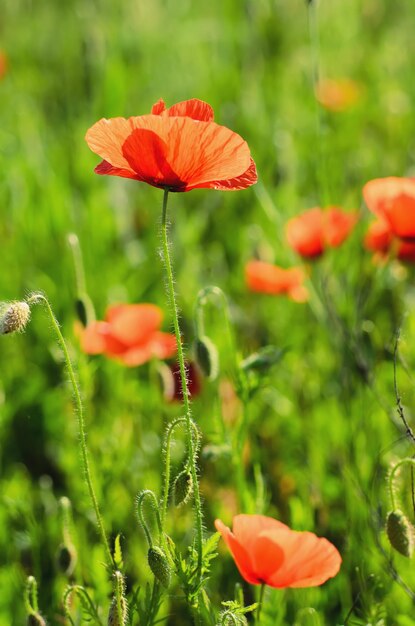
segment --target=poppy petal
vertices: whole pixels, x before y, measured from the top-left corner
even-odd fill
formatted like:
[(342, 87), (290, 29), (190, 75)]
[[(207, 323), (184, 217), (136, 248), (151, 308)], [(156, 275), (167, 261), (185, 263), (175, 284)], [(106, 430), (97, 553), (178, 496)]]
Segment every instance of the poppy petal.
[(249, 168), (241, 175), (231, 179), (219, 181), (212, 181), (207, 184), (192, 186), (192, 189), (199, 187), (210, 188), (223, 191), (232, 191), (241, 190), (249, 187), (256, 183), (258, 178), (255, 163), (251, 157)]
[(152, 304), (134, 304), (130, 305), (114, 305), (108, 308), (106, 316), (106, 321), (110, 324), (111, 330), (111, 335), (123, 343), (127, 346), (132, 347), (142, 343), (148, 343), (149, 338), (160, 326), (162, 322), (163, 316), (161, 309), (157, 306)]
[(150, 344), (145, 344), (138, 346), (134, 346), (125, 350), (121, 353), (117, 355), (113, 355), (118, 361), (129, 367), (136, 367), (141, 365), (151, 360), (153, 356), (153, 353)]
[(163, 99), (159, 99), (159, 101), (152, 106), (151, 114), (156, 115), (161, 115), (166, 109), (166, 107)]
[(175, 104), (166, 110), (165, 113), (169, 116), (188, 117), (194, 120), (210, 122), (214, 120), (214, 115), (213, 108), (205, 102), (198, 99), (191, 99)]
[(272, 575), (282, 567), (285, 557), (283, 548), (277, 544), (274, 540), (266, 535), (262, 534), (256, 538), (252, 556), (255, 574), (264, 583), (269, 584)]
[(106, 349), (105, 337), (111, 328), (107, 322), (99, 321), (94, 321), (81, 331), (80, 340), (81, 338), (81, 347), (84, 352), (88, 354), (102, 354)]
[(314, 533), (289, 531), (267, 531), (263, 534), (274, 540), (283, 549), (285, 558), (283, 564), (268, 580), (268, 585), (280, 588), (287, 587), (303, 587), (316, 586), (321, 584), (338, 573), (342, 561), (340, 555), (335, 546), (325, 539), (317, 537)]
[(410, 178), (388, 177), (369, 181), (363, 188), (363, 196), (369, 210), (388, 223), (394, 235), (401, 238), (415, 238), (415, 179)]
[(103, 118), (97, 122), (87, 131), (85, 139), (90, 149), (113, 166), (125, 170), (131, 170), (128, 162), (123, 155), (122, 150), (122, 146), (134, 128), (133, 123), (134, 118), (127, 119), (120, 117), (108, 119)]
[(162, 332), (155, 332), (151, 337), (149, 344), (152, 354), (159, 359), (167, 359), (175, 355), (177, 351), (177, 344), (175, 336), (171, 334)]
[(253, 565), (247, 550), (240, 543), (232, 532), (218, 518), (215, 522), (215, 526), (218, 532), (220, 532), (235, 561), (235, 563), (242, 577), (250, 584), (261, 584), (261, 580), (254, 574)]
[(305, 277), (303, 270), (297, 267), (286, 269), (281, 268), (272, 264), (260, 261), (249, 261), (245, 267), (245, 275), (248, 288), (255, 292), (264, 293), (274, 295), (282, 294), (284, 293), (289, 295), (296, 294), (297, 289), (301, 287)]
[(122, 146), (122, 151), (131, 168), (135, 171), (139, 179), (157, 187), (172, 187), (176, 190), (184, 188), (185, 184), (172, 169), (167, 161), (168, 153), (168, 148), (166, 144), (157, 134), (150, 130), (138, 128), (131, 133)]
[(114, 167), (108, 162), (104, 160), (96, 166), (94, 170), (96, 174), (103, 175), (110, 175), (122, 177), (129, 178), (142, 181), (141, 179), (133, 170)]

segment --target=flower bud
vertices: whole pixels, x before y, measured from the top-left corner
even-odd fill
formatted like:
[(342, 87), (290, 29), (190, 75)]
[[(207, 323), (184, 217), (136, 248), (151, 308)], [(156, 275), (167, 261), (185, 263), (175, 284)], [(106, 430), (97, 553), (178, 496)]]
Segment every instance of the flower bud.
[(386, 530), (389, 541), (392, 547), (402, 555), (409, 558), (412, 556), (414, 549), (414, 527), (407, 517), (400, 509), (389, 512), (387, 517)]
[(190, 471), (186, 469), (179, 473), (174, 481), (173, 486), (173, 502), (175, 506), (179, 506), (188, 502), (192, 495), (193, 491), (193, 481)]
[(30, 318), (30, 309), (28, 304), (24, 300), (10, 303), (9, 305), (0, 312), (0, 334), (7, 334), (15, 332), (22, 332), (25, 328)]
[(122, 621), (119, 620), (117, 605), (117, 601), (115, 597), (113, 599), (109, 610), (107, 626), (125, 626), (127, 622), (127, 615), (128, 609), (126, 600), (123, 595), (120, 600), (121, 608), (121, 613)]
[(219, 357), (217, 348), (208, 336), (203, 336), (196, 339), (195, 344), (195, 355), (196, 361), (204, 374), (211, 381), (216, 379), (219, 373)]
[(62, 543), (59, 547), (57, 553), (56, 559), (58, 568), (61, 572), (67, 576), (71, 576), (75, 568), (77, 560), (77, 553), (75, 548), (72, 544), (68, 544)]
[(38, 613), (33, 613), (28, 616), (27, 621), (27, 626), (47, 626), (45, 621), (42, 616)]
[(166, 556), (162, 549), (157, 546), (153, 546), (149, 549), (147, 558), (149, 566), (152, 572), (158, 581), (166, 588), (169, 586), (171, 577), (171, 569)]

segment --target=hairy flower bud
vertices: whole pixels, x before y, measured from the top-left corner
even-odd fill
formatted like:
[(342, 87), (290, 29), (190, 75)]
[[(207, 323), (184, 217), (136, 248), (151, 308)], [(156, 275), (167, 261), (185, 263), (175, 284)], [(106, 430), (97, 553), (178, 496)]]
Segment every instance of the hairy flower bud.
[(28, 304), (23, 301), (17, 301), (8, 304), (5, 308), (4, 305), (0, 311), (0, 334), (7, 334), (15, 332), (20, 332), (24, 330), (30, 318), (30, 309)]
[(111, 604), (108, 616), (107, 626), (124, 626), (127, 622), (127, 617), (128, 609), (126, 600), (123, 595), (120, 600), (121, 610), (121, 615), (122, 621), (120, 621), (118, 613), (117, 602), (116, 598), (114, 597)]
[(414, 549), (414, 527), (405, 514), (401, 510), (397, 509), (388, 513), (387, 517), (386, 530), (389, 541), (392, 547), (402, 555), (409, 558), (412, 556)]
[(175, 506), (179, 506), (188, 502), (192, 495), (193, 491), (193, 482), (191, 474), (188, 469), (186, 469), (179, 473), (174, 481), (173, 486), (173, 501)]
[(169, 586), (171, 577), (171, 569), (166, 556), (162, 549), (157, 546), (153, 546), (149, 549), (147, 558), (149, 566), (152, 572), (158, 581), (166, 588)]

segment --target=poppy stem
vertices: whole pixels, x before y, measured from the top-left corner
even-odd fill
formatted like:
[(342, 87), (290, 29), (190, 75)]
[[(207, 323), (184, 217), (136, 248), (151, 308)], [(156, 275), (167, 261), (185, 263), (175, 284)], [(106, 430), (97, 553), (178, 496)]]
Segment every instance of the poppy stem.
[(27, 299), (28, 305), (43, 303), (48, 314), (59, 345), (63, 353), (65, 363), (69, 376), (73, 391), (74, 400), (78, 422), (79, 440), (84, 473), (85, 480), (96, 518), (99, 534), (106, 554), (107, 564), (110, 568), (115, 566), (104, 527), (103, 522), (94, 488), (90, 469), (84, 421), (84, 413), (80, 390), (65, 341), (60, 329), (59, 324), (54, 314), (47, 298), (42, 294), (36, 293)]
[(169, 297), (173, 313), (173, 320), (177, 346), (178, 363), (179, 364), (186, 424), (186, 442), (188, 450), (190, 463), (189, 467), (193, 483), (193, 493), (195, 508), (196, 534), (196, 547), (198, 558), (197, 565), (198, 579), (200, 582), (202, 575), (203, 549), (203, 517), (200, 496), (197, 469), (197, 456), (196, 447), (193, 438), (193, 428), (191, 416), (191, 411), (188, 386), (185, 363), (180, 331), (178, 315), (178, 308), (174, 288), (174, 280), (169, 247), (167, 223), (167, 211), (168, 189), (164, 189), (162, 216), (162, 238), (164, 259), (167, 277)]
[(261, 611), (263, 603), (265, 588), (265, 583), (262, 583), (261, 586), (260, 590), (259, 599), (256, 617), (255, 624), (258, 626), (260, 622), (260, 619)]

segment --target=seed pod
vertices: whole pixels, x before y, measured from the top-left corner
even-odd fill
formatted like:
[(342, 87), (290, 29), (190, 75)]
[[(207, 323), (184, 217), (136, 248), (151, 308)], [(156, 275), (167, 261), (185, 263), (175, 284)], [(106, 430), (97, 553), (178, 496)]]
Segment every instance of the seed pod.
[(28, 616), (27, 621), (27, 626), (47, 626), (45, 621), (42, 616), (38, 613), (33, 613)]
[(386, 530), (389, 541), (392, 547), (402, 555), (409, 558), (412, 556), (414, 549), (414, 527), (407, 517), (401, 510), (397, 509), (389, 513), (387, 517)]
[(30, 318), (30, 310), (29, 305), (25, 302), (22, 301), (18, 302), (11, 302), (0, 314), (0, 334), (7, 334), (15, 332), (22, 332), (25, 328)]
[(166, 556), (162, 549), (157, 546), (152, 546), (148, 552), (148, 563), (151, 570), (154, 575), (159, 582), (166, 588), (169, 586), (171, 577), (171, 569)]
[(76, 565), (77, 559), (77, 554), (74, 545), (62, 543), (58, 549), (56, 558), (58, 569), (67, 576), (71, 576), (73, 572)]
[(190, 471), (186, 469), (179, 473), (174, 481), (173, 486), (173, 502), (175, 506), (179, 506), (188, 502), (191, 497), (193, 493), (193, 481)]
[(219, 373), (219, 357), (217, 348), (208, 336), (203, 336), (196, 339), (195, 344), (195, 355), (197, 363), (206, 377), (211, 381), (216, 379)]
[(107, 626), (125, 626), (127, 622), (127, 618), (128, 608), (126, 600), (123, 595), (120, 600), (122, 621), (120, 622), (118, 614), (117, 605), (117, 601), (115, 597), (114, 597), (110, 606), (110, 610), (109, 610)]

